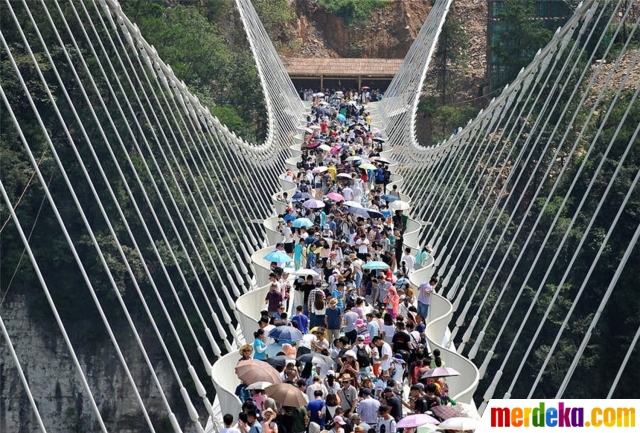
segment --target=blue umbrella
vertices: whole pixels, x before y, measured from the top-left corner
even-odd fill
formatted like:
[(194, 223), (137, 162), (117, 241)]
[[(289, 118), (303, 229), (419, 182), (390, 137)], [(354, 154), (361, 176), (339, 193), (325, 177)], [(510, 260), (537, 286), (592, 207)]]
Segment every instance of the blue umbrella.
[(312, 194), (300, 192), (296, 192), (292, 197), (293, 200), (299, 200), (303, 199), (305, 200), (313, 198)]
[(390, 268), (387, 264), (381, 261), (371, 261), (366, 263), (363, 267), (363, 269), (372, 270), (386, 270)]
[(313, 226), (313, 222), (310, 219), (306, 218), (298, 218), (293, 222), (292, 226), (296, 228), (304, 227), (307, 228)]
[(277, 326), (269, 332), (268, 336), (276, 340), (298, 341), (303, 339), (303, 334), (297, 329), (291, 326)]
[[(388, 202), (393, 202), (399, 199), (399, 198), (393, 195), (389, 194), (384, 194), (380, 196), (382, 199)], [(295, 196), (294, 197), (295, 199)]]
[(274, 262), (278, 263), (287, 262), (293, 261), (293, 258), (287, 254), (283, 252), (279, 251), (274, 251), (264, 256), (264, 259), (270, 262)]
[(337, 119), (341, 121), (345, 121), (346, 119), (346, 117), (342, 114), (337, 114)]

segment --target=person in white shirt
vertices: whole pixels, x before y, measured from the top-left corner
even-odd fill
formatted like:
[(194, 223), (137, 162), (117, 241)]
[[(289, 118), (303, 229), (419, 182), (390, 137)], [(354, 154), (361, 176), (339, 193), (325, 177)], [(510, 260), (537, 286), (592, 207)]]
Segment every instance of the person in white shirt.
[(392, 355), (392, 350), (390, 345), (380, 336), (377, 336), (372, 339), (372, 342), (376, 348), (377, 347), (379, 354), (377, 360), (380, 364), (380, 370), (384, 371), (388, 371), (391, 369)]
[(240, 430), (236, 428), (232, 427), (234, 419), (232, 414), (225, 414), (223, 417), (224, 428), (220, 430), (220, 433), (240, 433)]
[(404, 261), (406, 264), (406, 273), (407, 279), (413, 271), (415, 263), (415, 259), (414, 258), (411, 254), (411, 248), (406, 247), (408, 248), (405, 248), (404, 253), (401, 258), (401, 261)]
[(312, 384), (307, 387), (306, 392), (310, 402), (314, 397), (314, 392), (319, 389), (322, 393), (322, 398), (326, 398), (328, 391), (324, 384), (323, 384), (320, 375), (315, 375), (317, 376), (313, 376)]
[(354, 193), (352, 189), (348, 186), (342, 190), (342, 194), (345, 199), (345, 201), (351, 201), (353, 198)]

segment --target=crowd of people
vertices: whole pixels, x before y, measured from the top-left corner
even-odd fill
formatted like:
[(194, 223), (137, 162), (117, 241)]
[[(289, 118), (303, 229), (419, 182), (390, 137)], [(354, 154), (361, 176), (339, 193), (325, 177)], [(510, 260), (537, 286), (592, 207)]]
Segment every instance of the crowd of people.
[[(370, 127), (370, 117), (365, 108), (354, 101), (333, 94), (314, 98), (312, 115), (308, 116), (299, 171), (287, 170), (286, 177), (298, 186), (294, 197), (280, 196), (288, 205), (277, 227), (283, 237), (274, 250), (285, 255), (283, 261), (271, 263), (270, 285), (253, 344), (241, 347), (241, 360), (254, 359), (268, 362), (276, 368), (282, 381), (296, 387), (304, 394), (307, 404), (300, 407), (282, 406), (259, 389), (248, 389), (249, 383), (240, 384), (235, 392), (244, 404), (238, 425), (240, 433), (316, 433), (320, 431), (383, 433), (394, 433), (398, 422), (408, 413), (427, 413), (436, 405), (456, 404), (449, 396), (445, 378), (422, 378), (431, 368), (446, 367), (438, 349), (431, 351), (425, 334), (431, 295), (439, 281), (435, 277), (413, 290), (407, 278), (423, 265), (432, 252), (430, 245), (413, 251), (402, 242), (408, 219), (402, 210), (393, 210), (392, 203), (401, 197), (397, 188), (387, 191), (389, 161), (379, 156), (385, 141)], [(290, 326), (300, 331), (302, 339), (274, 341), (268, 334), (278, 326)], [(227, 414), (224, 424), (230, 429), (234, 418)]]

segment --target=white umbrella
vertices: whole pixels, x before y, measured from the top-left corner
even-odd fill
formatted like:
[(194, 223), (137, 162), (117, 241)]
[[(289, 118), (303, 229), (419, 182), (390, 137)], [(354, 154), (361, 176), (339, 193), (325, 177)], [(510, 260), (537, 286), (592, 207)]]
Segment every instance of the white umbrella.
[(292, 273), (293, 275), (302, 276), (306, 276), (310, 275), (314, 277), (319, 277), (320, 275), (315, 271), (311, 269), (306, 269), (302, 268), (297, 270)]
[(274, 384), (272, 382), (264, 381), (258, 381), (247, 386), (247, 389), (251, 390), (254, 389), (259, 390), (263, 390), (270, 386)]
[(332, 148), (331, 147), (325, 144), (321, 144), (323, 145), (318, 146), (318, 149), (320, 149), (324, 151), (328, 151)]
[(320, 92), (319, 92), (315, 95), (318, 97), (323, 97), (325, 96), (324, 93)]
[(442, 430), (454, 430), (458, 431), (475, 430), (479, 424), (478, 420), (472, 418), (462, 417), (452, 417), (454, 418), (449, 418), (439, 424), (438, 428)]
[(363, 158), (362, 158), (358, 156), (352, 156), (347, 158), (346, 157), (346, 161), (363, 161)]
[(362, 208), (364, 207), (359, 203), (355, 201), (345, 201), (343, 204), (349, 207), (353, 207)]
[(389, 205), (389, 209), (394, 211), (399, 210), (407, 210), (411, 208), (410, 204), (404, 201), (400, 200), (392, 201)]

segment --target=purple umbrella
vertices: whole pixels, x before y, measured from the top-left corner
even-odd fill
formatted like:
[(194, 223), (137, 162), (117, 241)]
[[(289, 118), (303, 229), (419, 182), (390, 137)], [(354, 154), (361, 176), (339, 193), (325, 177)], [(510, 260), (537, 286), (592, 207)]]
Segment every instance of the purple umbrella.
[(312, 209), (316, 209), (325, 207), (325, 203), (319, 200), (313, 199), (311, 199), (304, 202), (303, 205), (306, 208)]

